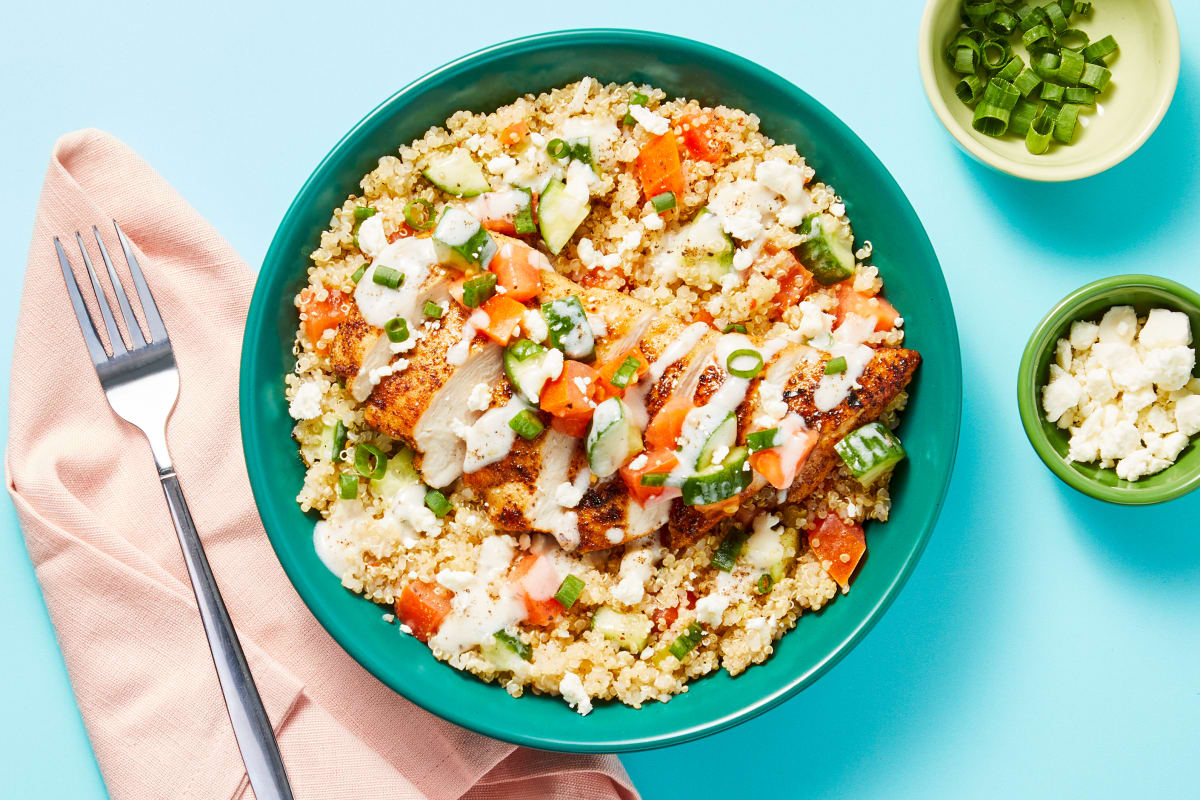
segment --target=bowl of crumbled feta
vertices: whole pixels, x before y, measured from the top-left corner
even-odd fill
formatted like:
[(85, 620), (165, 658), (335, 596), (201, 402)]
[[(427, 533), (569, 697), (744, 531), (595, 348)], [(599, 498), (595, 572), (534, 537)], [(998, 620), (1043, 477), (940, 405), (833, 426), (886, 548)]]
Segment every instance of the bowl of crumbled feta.
[(1030, 338), (1020, 365), (1018, 402), (1024, 428), (1034, 449), (1050, 469), (1067, 484), (1092, 497), (1114, 503), (1134, 505), (1164, 502), (1183, 495), (1200, 485), (1200, 383), (1194, 334), (1200, 327), (1200, 294), (1169, 279), (1142, 274), (1105, 278), (1076, 290), (1053, 308)]

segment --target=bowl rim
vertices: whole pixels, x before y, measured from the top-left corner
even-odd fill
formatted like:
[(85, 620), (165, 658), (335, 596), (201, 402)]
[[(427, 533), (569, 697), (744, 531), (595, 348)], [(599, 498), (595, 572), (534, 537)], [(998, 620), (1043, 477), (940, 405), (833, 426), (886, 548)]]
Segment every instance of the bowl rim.
[(1158, 127), (1172, 103), (1177, 88), (1181, 65), (1180, 37), (1177, 20), (1170, 0), (1150, 0), (1158, 9), (1169, 29), (1169, 34), (1163, 37), (1161, 54), (1166, 58), (1166, 69), (1169, 73), (1168, 88), (1160, 94), (1154, 113), (1123, 146), (1102, 157), (1094, 158), (1078, 164), (1065, 166), (1026, 164), (1013, 160), (982, 145), (965, 131), (954, 118), (939, 88), (934, 69), (933, 50), (930, 45), (935, 18), (951, 0), (927, 0), (920, 25), (918, 39), (918, 54), (923, 87), (928, 101), (942, 125), (965, 151), (978, 161), (1002, 172), (1027, 180), (1043, 182), (1066, 182), (1094, 176), (1119, 164), (1140, 149)]
[[(298, 570), (289, 569), (271, 529), (282, 530), (283, 524), (266, 489), (254, 480), (255, 461), (246, 459), (253, 495), (273, 550), (306, 607), (344, 651), (381, 682), (416, 705), (463, 728), (512, 743), (547, 750), (573, 752), (608, 753), (653, 749), (686, 742), (725, 730), (777, 706), (814, 682), (847, 655), (870, 631), (895, 600), (922, 556), (944, 506), (957, 456), (962, 417), (961, 349), (956, 322), (947, 338), (956, 378), (949, 399), (953, 413), (945, 475), (926, 513), (928, 521), (919, 532), (899, 569), (886, 579), (880, 591), (836, 645), (806, 669), (784, 680), (775, 688), (729, 712), (657, 734), (643, 735), (631, 732), (618, 739), (582, 740), (546, 737), (536, 731), (486, 725), (463, 709), (430, 697), (411, 695), (396, 681), (387, 679), (382, 654), (350, 637), (337, 634), (339, 617), (322, 604), (314, 583)], [(264, 267), (282, 261), (286, 226), (329, 164), (398, 99), (424, 90), (425, 84), (446, 73), (452, 73), (506, 50), (546, 46), (582, 37), (652, 48), (656, 44), (685, 48), (746, 70), (805, 96), (856, 140), (890, 178), (888, 170), (873, 152), (839, 117), (786, 78), (742, 56), (710, 44), (679, 36), (628, 28), (574, 28), (517, 37), (477, 49), (425, 73), (380, 102), (344, 134), (321, 159), (290, 201), (263, 260)], [(243, 449), (250, 454), (259, 443), (250, 436), (258, 421), (252, 384), (246, 378), (254, 373), (259, 358), (248, 337), (244, 337), (240, 367), (239, 412)], [(247, 331), (270, 302), (260, 270), (252, 296), (247, 321)], [(955, 317), (947, 286), (942, 285), (951, 319)], [(936, 261), (936, 253), (929, 242), (930, 253)], [(911, 209), (914, 218), (920, 224), (916, 209)]]
[(1039, 380), (1034, 371), (1042, 353), (1054, 345), (1055, 337), (1053, 332), (1066, 318), (1077, 319), (1074, 312), (1083, 305), (1112, 292), (1135, 287), (1154, 288), (1175, 296), (1200, 311), (1200, 293), (1168, 278), (1143, 274), (1125, 274), (1102, 278), (1089, 283), (1070, 293), (1053, 306), (1031, 334), (1024, 349), (1018, 369), (1017, 392), (1019, 416), (1027, 438), (1039, 457), (1055, 476), (1068, 486), (1092, 498), (1120, 505), (1149, 505), (1167, 502), (1187, 494), (1200, 486), (1200, 469), (1187, 481), (1172, 488), (1158, 487), (1137, 488), (1137, 484), (1121, 487), (1105, 486), (1073, 469), (1067, 461), (1055, 451), (1042, 427), (1041, 413), (1037, 401)]

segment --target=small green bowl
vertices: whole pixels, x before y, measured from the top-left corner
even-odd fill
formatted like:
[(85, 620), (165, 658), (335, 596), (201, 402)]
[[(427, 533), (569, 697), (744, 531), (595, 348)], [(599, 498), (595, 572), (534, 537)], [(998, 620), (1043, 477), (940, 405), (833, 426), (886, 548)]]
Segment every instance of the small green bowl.
[[(1041, 181), (1069, 181), (1095, 175), (1117, 164), (1135, 152), (1152, 134), (1170, 106), (1180, 73), (1180, 42), (1176, 19), (1169, 0), (1098, 0), (1091, 17), (1072, 19), (1072, 26), (1085, 30), (1095, 40), (1111, 33), (1121, 48), (1112, 61), (1113, 81), (1100, 98), (1103, 116), (1094, 112), (1083, 115), (1088, 127), (1077, 130), (1074, 142), (1068, 146), (1055, 143), (1045, 155), (1031, 155), (1021, 137), (994, 138), (978, 133), (972, 127), (973, 110), (958, 99), (954, 89), (961, 76), (954, 73), (944, 58), (945, 45), (959, 27), (962, 0), (928, 0), (919, 33), (919, 59), (924, 88), (935, 113), (965, 151), (983, 163), (1014, 176)], [(1024, 48), (1017, 43), (1013, 51), (1025, 57)]]
[[(1200, 485), (1200, 444), (1193, 439), (1174, 464), (1158, 474), (1133, 482), (1119, 479), (1113, 469), (1067, 461), (1069, 434), (1044, 418), (1041, 407), (1041, 389), (1046, 384), (1057, 340), (1067, 335), (1072, 322), (1079, 320), (1097, 320), (1109, 306), (1132, 305), (1141, 316), (1153, 308), (1164, 308), (1187, 313), (1193, 332), (1200, 331), (1200, 294), (1171, 280), (1150, 275), (1121, 275), (1095, 281), (1068, 295), (1051, 310), (1031, 336), (1020, 362), (1018, 378), (1018, 407), (1024, 429), (1035, 451), (1052, 472), (1071, 487), (1093, 498), (1124, 505), (1142, 505), (1166, 502), (1188, 493)], [(1200, 363), (1193, 372), (1200, 377)]]

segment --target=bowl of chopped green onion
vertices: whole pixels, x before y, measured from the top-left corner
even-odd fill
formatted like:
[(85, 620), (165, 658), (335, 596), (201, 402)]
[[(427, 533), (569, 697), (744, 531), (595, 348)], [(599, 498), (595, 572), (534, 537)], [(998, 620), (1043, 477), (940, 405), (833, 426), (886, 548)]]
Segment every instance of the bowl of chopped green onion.
[(919, 56), (923, 83), (934, 112), (964, 150), (983, 163), (1015, 176), (1038, 181), (1069, 181), (1095, 175), (1125, 160), (1151, 136), (1171, 104), (1180, 71), (1179, 32), (1170, 0), (1051, 0), (1039, 3), (1026, 0), (928, 0), (919, 35)]

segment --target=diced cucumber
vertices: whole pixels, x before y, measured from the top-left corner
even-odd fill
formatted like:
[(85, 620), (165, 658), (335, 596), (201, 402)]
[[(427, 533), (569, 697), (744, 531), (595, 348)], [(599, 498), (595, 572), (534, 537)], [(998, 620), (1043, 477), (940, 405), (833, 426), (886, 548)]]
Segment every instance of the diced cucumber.
[(493, 239), (476, 218), (466, 211), (458, 208), (446, 208), (438, 222), (433, 237), (436, 254), (440, 263), (463, 272), (475, 272), (485, 269), (498, 249)]
[(747, 540), (746, 532), (735, 527), (729, 531), (714, 554), (710, 564), (713, 568), (730, 573), (735, 565)]
[(813, 274), (817, 281), (823, 285), (830, 285), (850, 278), (854, 274), (853, 235), (829, 213), (811, 214), (803, 220), (799, 232), (808, 238), (796, 248), (797, 254), (802, 262)]
[(568, 358), (584, 361), (593, 360), (595, 353), (595, 337), (583, 306), (578, 296), (573, 295), (543, 304), (541, 309), (547, 324), (551, 345), (561, 350)]
[(371, 489), (377, 496), (386, 498), (392, 496), (398, 491), (406, 487), (419, 482), (419, 476), (413, 464), (414, 453), (410, 448), (404, 445), (400, 445), (397, 451), (388, 458), (386, 470), (381, 478), (371, 481)]
[(865, 487), (870, 486), (899, 462), (905, 458), (906, 454), (899, 440), (887, 427), (877, 422), (872, 422), (853, 431), (833, 446), (856, 479)]
[(722, 463), (713, 465), (686, 478), (682, 485), (682, 498), (685, 504), (694, 505), (707, 505), (723, 501), (735, 496), (744, 490), (751, 483), (751, 471), (747, 462), (748, 453), (745, 447), (740, 446), (732, 449)]
[(497, 638), (483, 644), (480, 649), (483, 656), (499, 670), (520, 675), (526, 674), (530, 665), (513, 649), (506, 643)]
[(732, 269), (735, 246), (733, 238), (723, 230), (719, 217), (706, 208), (702, 208), (690, 222), (679, 231), (676, 246), (681, 248), (681, 257), (684, 263), (697, 269), (701, 274), (715, 284)]
[(538, 405), (543, 387), (550, 378), (551, 370), (547, 369), (547, 360), (556, 356), (561, 365), (561, 356), (557, 353), (552, 354), (549, 349), (528, 339), (520, 339), (508, 345), (505, 350), (503, 358), (504, 369), (511, 384), (531, 404)]
[(780, 540), (783, 550), (783, 556), (771, 564), (767, 572), (771, 577), (773, 583), (777, 583), (785, 577), (795, 560), (798, 546), (798, 534), (796, 530), (785, 529), (780, 534)]
[(524, 661), (530, 661), (532, 657), (532, 651), (530, 647), (518, 637), (503, 630), (494, 633), (494, 638), (514, 653)]
[(712, 430), (701, 449), (695, 467), (699, 469), (704, 469), (712, 465), (714, 461), (714, 454), (724, 457), (736, 444), (737, 432), (737, 418), (733, 411)]
[(600, 403), (596, 408), (589, 427), (585, 445), (590, 469), (598, 478), (605, 478), (613, 474), (631, 458), (643, 449), (640, 429), (633, 423), (631, 411), (619, 397), (612, 397)]
[(435, 156), (429, 160), (422, 172), (425, 177), (439, 189), (450, 194), (463, 198), (476, 196), (492, 189), (482, 169), (464, 148), (456, 148), (448, 154)]
[(652, 621), (645, 615), (637, 612), (621, 613), (607, 606), (601, 606), (594, 614), (591, 623), (592, 630), (599, 631), (605, 638), (617, 643), (620, 648), (639, 654), (645, 647), (652, 628)]
[(539, 198), (538, 209), (538, 219), (542, 237), (552, 254), (558, 255), (590, 211), (590, 203), (581, 202), (567, 192), (564, 183), (552, 178)]

